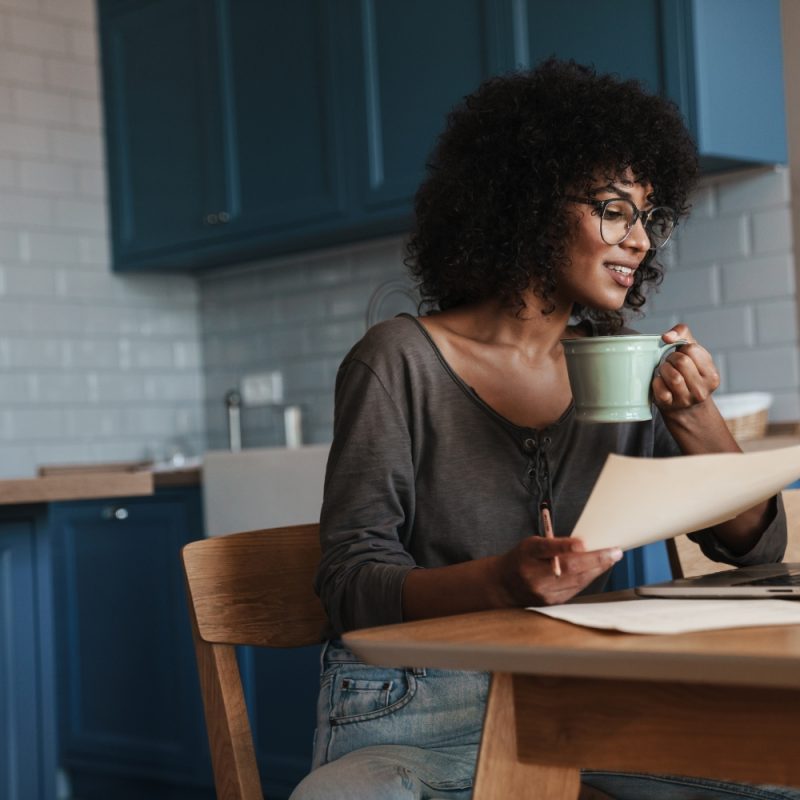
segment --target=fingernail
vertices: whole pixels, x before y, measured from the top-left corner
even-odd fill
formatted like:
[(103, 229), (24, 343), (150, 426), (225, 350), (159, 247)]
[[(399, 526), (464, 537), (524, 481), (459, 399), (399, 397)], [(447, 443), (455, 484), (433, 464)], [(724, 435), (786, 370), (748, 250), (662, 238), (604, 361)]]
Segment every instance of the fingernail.
[(621, 560), (623, 556), (623, 552), (620, 548), (615, 548), (610, 551), (610, 555), (613, 562), (617, 562)]

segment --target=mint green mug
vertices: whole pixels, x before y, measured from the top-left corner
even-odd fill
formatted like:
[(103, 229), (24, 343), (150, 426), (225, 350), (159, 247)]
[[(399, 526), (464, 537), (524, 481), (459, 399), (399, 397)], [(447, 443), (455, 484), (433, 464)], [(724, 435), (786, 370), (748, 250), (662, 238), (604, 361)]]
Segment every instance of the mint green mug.
[(643, 421), (651, 419), (651, 385), (655, 370), (670, 353), (689, 342), (683, 339), (668, 344), (658, 335), (628, 335), (588, 337), (562, 340), (577, 419), (584, 421), (601, 422)]

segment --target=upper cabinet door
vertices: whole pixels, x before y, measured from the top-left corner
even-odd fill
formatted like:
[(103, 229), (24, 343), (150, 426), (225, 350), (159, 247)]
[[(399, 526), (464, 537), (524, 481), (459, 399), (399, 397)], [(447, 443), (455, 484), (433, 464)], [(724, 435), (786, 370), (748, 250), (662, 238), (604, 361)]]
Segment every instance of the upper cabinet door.
[(104, 2), (101, 7), (105, 106), (114, 252), (117, 263), (135, 262), (138, 256), (213, 238), (224, 221), (228, 203), (223, 168), (225, 154), (217, 60), (216, 19), (212, 0), (154, 0), (148, 3)]
[(497, 67), (498, 55), (490, 34), (488, 2), (481, 0), (354, 0), (357, 11), (355, 53), (360, 61), (352, 90), (357, 94), (355, 120), (359, 123), (353, 139), (359, 199), (363, 209), (375, 216), (410, 212), (413, 195), (424, 176), (426, 159), (444, 126), (447, 113), (462, 97), (476, 88)]
[(640, 79), (651, 91), (658, 92), (662, 87), (662, 45), (660, 33), (659, 0), (615, 0), (611, 2), (592, 0), (570, 0), (566, 4), (561, 0), (510, 0), (514, 39), (515, 59), (518, 66), (531, 67), (551, 55), (595, 66), (598, 71), (616, 73), (622, 77)]
[(679, 107), (698, 146), (702, 170), (706, 173), (754, 164), (786, 162), (787, 152), (782, 72), (782, 50), (779, 0), (615, 0), (611, 2), (580, 0), (497, 0), (500, 17), (506, 21), (516, 66), (531, 67), (551, 55), (593, 65), (598, 71), (641, 80), (649, 90), (671, 98)]
[(783, 71), (780, 0), (672, 0), (662, 3), (663, 40), (665, 44), (665, 93), (679, 105), (696, 139), (705, 172), (712, 172), (754, 164), (786, 163), (788, 156)]
[(232, 146), (231, 181), (236, 201), (232, 208), (231, 233), (267, 235), (326, 225), (343, 216), (346, 208), (342, 122), (339, 73), (334, 44), (335, 5), (326, 0), (293, 0), (279, 3), (256, 0), (223, 0), (226, 31), (223, 64)]

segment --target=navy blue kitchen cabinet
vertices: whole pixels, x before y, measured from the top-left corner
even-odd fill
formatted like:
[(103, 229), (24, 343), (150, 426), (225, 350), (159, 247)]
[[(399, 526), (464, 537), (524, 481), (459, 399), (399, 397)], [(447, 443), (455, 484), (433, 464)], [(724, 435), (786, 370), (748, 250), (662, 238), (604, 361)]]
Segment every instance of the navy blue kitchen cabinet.
[[(69, 777), (73, 796), (86, 800), (212, 800), (215, 795), (180, 560), (182, 546), (203, 535), (201, 494), (198, 487), (159, 488), (153, 496), (51, 504), (49, 518), (53, 546), (59, 746), (59, 764)], [(288, 651), (241, 649), (242, 674), (266, 797), (272, 800), (284, 799), (310, 768), (317, 691), (319, 686), (319, 647)]]
[(198, 682), (186, 609), (180, 557), (181, 546), (202, 535), (201, 502), (198, 488), (163, 489), (148, 497), (54, 503), (50, 508), (50, 522), (53, 539), (56, 648), (59, 725), (59, 762), (71, 780), (73, 796), (83, 798), (213, 798)]
[(507, 24), (513, 32), (515, 64), (529, 67), (551, 54), (595, 65), (598, 69), (643, 81), (650, 89), (670, 98), (679, 106), (698, 145), (702, 169), (707, 173), (761, 163), (781, 163), (787, 161), (787, 150), (783, 88), (780, 7), (778, 0), (617, 0), (612, 4), (588, 0), (569, 0), (569, 14), (560, 0), (504, 0)]
[(113, 1), (100, 3), (101, 36), (104, 68), (103, 79), (109, 189), (112, 205), (113, 252), (118, 263), (137, 263), (155, 253), (187, 252), (211, 242), (220, 235), (219, 214), (229, 207), (225, 144), (221, 122), (223, 112), (217, 48), (218, 42), (214, 0), (170, 0), (166, 2)]
[(426, 158), (450, 108), (489, 75), (531, 66), (551, 54), (640, 79), (678, 104), (698, 142), (705, 172), (786, 160), (779, 0), (620, 0), (612, 4), (581, 0), (547, 0), (299, 0), (287, 4), (256, 0), (99, 0), (114, 266), (118, 270), (180, 270), (204, 268), (409, 230), (414, 192), (422, 177)]
[(56, 767), (53, 652), (51, 647), (52, 601), (49, 567), (49, 543), (45, 521), (45, 509), (41, 506), (0, 506), (0, 732), (0, 796), (6, 800), (52, 800), (56, 795)]
[(427, 154), (451, 104), (501, 65), (489, 0), (439, 0), (435, 4), (394, 0), (303, 0), (280, 4), (251, 0), (99, 0), (114, 267), (118, 270), (192, 269), (388, 233), (409, 227), (412, 193), (422, 177)]

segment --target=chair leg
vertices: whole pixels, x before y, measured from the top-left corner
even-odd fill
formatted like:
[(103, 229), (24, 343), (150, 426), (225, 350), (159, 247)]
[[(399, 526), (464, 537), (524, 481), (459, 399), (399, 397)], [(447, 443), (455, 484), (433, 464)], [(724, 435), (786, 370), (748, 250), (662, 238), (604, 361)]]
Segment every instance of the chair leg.
[(579, 800), (580, 782), (580, 772), (578, 768), (540, 765), (518, 762), (517, 755), (514, 704), (512, 678), (511, 674), (495, 673), (492, 678), (478, 759), (473, 800), (508, 800), (512, 798), (535, 798), (539, 800)]

